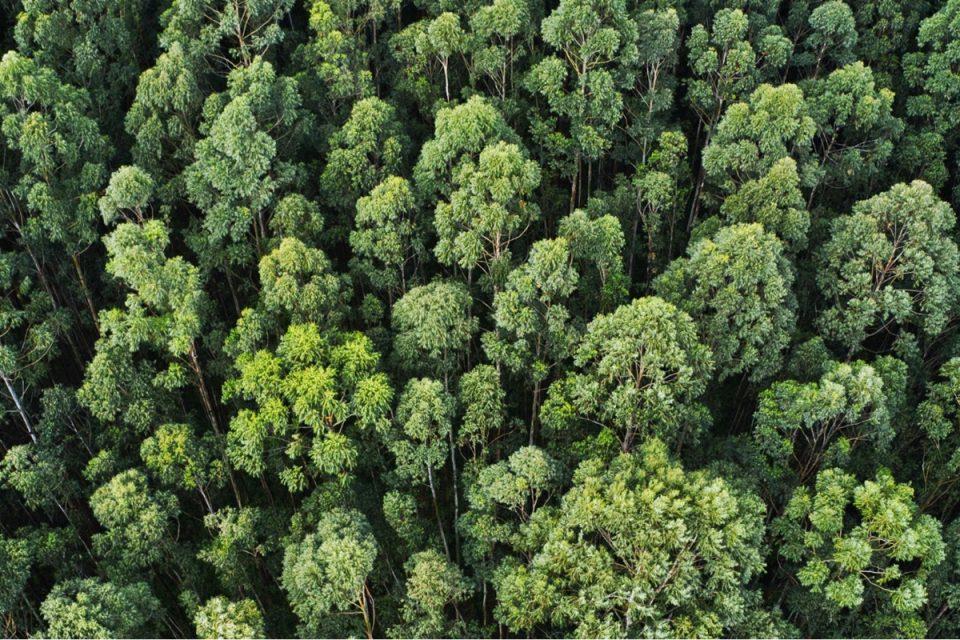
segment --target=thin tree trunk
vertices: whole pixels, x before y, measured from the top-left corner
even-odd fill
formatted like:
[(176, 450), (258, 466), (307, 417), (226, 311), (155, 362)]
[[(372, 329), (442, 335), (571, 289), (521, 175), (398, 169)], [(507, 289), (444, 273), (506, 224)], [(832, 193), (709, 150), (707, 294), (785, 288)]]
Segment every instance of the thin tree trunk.
[(6, 373), (0, 373), (8, 392), (13, 400), (19, 414), (26, 428), (28, 434), (34, 444), (38, 442), (37, 437), (34, 431), (32, 423), (24, 408), (19, 394), (13, 385), (11, 380)]
[(432, 467), (427, 465), (428, 482), (431, 493), (435, 515), (441, 539), (447, 558), (450, 559), (450, 552), (440, 514), (436, 490), (433, 478)]
[[(197, 382), (198, 389), (200, 393), (202, 402), (209, 421), (217, 436), (222, 436), (213, 399), (207, 387), (196, 350), (195, 344), (191, 344), (189, 355), (191, 363)], [(238, 507), (242, 508), (242, 502), (239, 489), (230, 464), (225, 452), (221, 452), (221, 456), (224, 462), (230, 484)]]
[(83, 271), (76, 254), (72, 254), (71, 257), (80, 285), (86, 301), (87, 306), (98, 335), (99, 333), (99, 328), (98, 315), (89, 290)]

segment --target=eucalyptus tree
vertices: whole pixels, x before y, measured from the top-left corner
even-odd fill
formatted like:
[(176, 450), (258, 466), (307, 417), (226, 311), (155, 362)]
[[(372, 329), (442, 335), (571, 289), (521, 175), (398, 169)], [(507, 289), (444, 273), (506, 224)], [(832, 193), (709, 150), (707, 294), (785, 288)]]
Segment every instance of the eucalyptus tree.
[(117, 638), (156, 634), (160, 604), (146, 583), (138, 582), (122, 585), (93, 578), (77, 578), (58, 583), (53, 587), (40, 606), (40, 611), (46, 623), (44, 634), (56, 638), (88, 637)]
[(497, 619), (515, 632), (555, 633), (578, 637), (648, 635), (678, 637), (770, 633), (769, 629), (751, 630), (752, 610), (759, 602), (750, 588), (750, 580), (763, 571), (763, 506), (758, 498), (705, 471), (688, 472), (671, 460), (664, 444), (652, 438), (632, 453), (622, 453), (609, 462), (598, 459), (585, 460), (575, 472), (572, 488), (564, 494), (557, 508), (540, 508), (524, 526), (518, 556), (503, 560), (493, 577), (498, 596)]
[(950, 234), (956, 222), (955, 213), (947, 203), (940, 200), (929, 185), (920, 180), (907, 184), (897, 184), (887, 191), (855, 204), (851, 212), (831, 222), (831, 238), (820, 249), (817, 282), (828, 304), (817, 320), (824, 336), (835, 340), (852, 353), (871, 344), (880, 344), (910, 335), (915, 339), (932, 340), (945, 329), (957, 310), (958, 249)]
[(262, 614), (252, 600), (246, 599), (234, 602), (221, 596), (217, 596), (207, 601), (194, 615), (194, 621), (197, 637), (207, 639), (233, 638), (237, 639), (266, 637)]
[(785, 348), (789, 345), (796, 322), (796, 303), (792, 290), (794, 275), (782, 242), (757, 223), (723, 226), (712, 239), (702, 239), (688, 248), (688, 257), (674, 260), (663, 275), (655, 281), (654, 286), (659, 295), (690, 315), (697, 325), (702, 340), (713, 352), (720, 379), (747, 372), (755, 381), (774, 375), (779, 369)]
[(375, 633), (375, 604), (368, 586), (368, 580), (378, 554), (378, 546), (370, 527), (364, 516), (355, 510), (335, 509), (322, 515), (312, 531), (301, 540), (288, 545), (284, 553), (282, 584), (288, 594), (291, 607), (300, 620), (300, 632), (304, 635), (345, 635), (361, 633), (372, 639)]
[[(2, 157), (0, 168), (4, 177), (2, 208), (6, 232), (19, 250), (25, 253), (54, 310), (66, 304), (73, 308), (82, 324), (88, 318), (96, 326), (96, 308), (82, 256), (97, 240), (97, 192), (106, 182), (106, 162), (111, 152), (108, 140), (101, 132), (93, 113), (88, 93), (63, 81), (56, 72), (30, 57), (9, 50), (0, 60), (0, 110)], [(66, 283), (71, 280), (80, 297)]]
[(825, 628), (842, 629), (851, 634), (862, 634), (924, 636), (928, 628), (920, 613), (927, 596), (926, 583), (935, 567), (943, 561), (945, 555), (940, 523), (930, 515), (922, 514), (913, 500), (913, 488), (908, 484), (898, 483), (887, 469), (881, 469), (874, 478), (860, 483), (857, 478), (838, 469), (824, 469), (817, 477), (815, 488), (799, 487), (794, 493), (784, 513), (772, 524), (779, 544), (779, 554), (789, 562), (785, 570), (792, 571), (796, 581), (789, 588), (787, 606), (798, 612), (818, 612), (802, 616), (806, 632), (816, 634)]
[(440, 262), (450, 266), (456, 265), (468, 272), (468, 282), (472, 280), (473, 269), (479, 269), (489, 281), (494, 293), (503, 285), (511, 260), (510, 245), (527, 232), (539, 216), (539, 209), (531, 199), (540, 181), (540, 170), (536, 163), (526, 158), (520, 148), (513, 144), (501, 142), (482, 149), (476, 163), (465, 159), (453, 176), (453, 190), (448, 200), (437, 203), (434, 225), (439, 238), (434, 250)]
[(427, 226), (418, 220), (416, 198), (408, 180), (395, 176), (390, 176), (375, 186), (369, 194), (357, 200), (354, 227), (350, 234), (349, 241), (354, 254), (351, 265), (367, 280), (374, 289), (385, 291), (390, 302), (403, 296), (415, 279), (421, 265), (426, 259)]
[(794, 246), (803, 247), (809, 221), (800, 187), (809, 186), (814, 166), (811, 161), (811, 144), (816, 128), (801, 90), (796, 85), (786, 84), (776, 87), (764, 83), (752, 92), (748, 100), (730, 105), (718, 125), (712, 140), (703, 153), (703, 164), (710, 189), (703, 194), (707, 203), (717, 207), (724, 218), (738, 222), (761, 222), (766, 228)]
[(707, 410), (698, 400), (705, 390), (713, 368), (713, 357), (710, 349), (699, 341), (696, 326), (690, 316), (673, 305), (657, 297), (644, 297), (622, 306), (612, 313), (597, 316), (587, 327), (574, 356), (575, 371), (552, 385), (541, 413), (546, 428), (553, 432), (579, 432), (578, 423), (594, 424), (613, 437), (622, 451), (628, 451), (649, 436), (659, 437), (675, 449), (695, 444), (709, 418)]
[(359, 464), (361, 440), (389, 420), (393, 392), (387, 376), (378, 370), (379, 357), (368, 338), (359, 333), (338, 333), (322, 334), (316, 324), (292, 324), (286, 330), (276, 348), (239, 353), (235, 361), (236, 376), (224, 383), (224, 400), (246, 400), (250, 405), (239, 410), (231, 420), (227, 440), (227, 454), (232, 464), (247, 474), (266, 479), (274, 477), (292, 493), (299, 493), (323, 480), (345, 480)]

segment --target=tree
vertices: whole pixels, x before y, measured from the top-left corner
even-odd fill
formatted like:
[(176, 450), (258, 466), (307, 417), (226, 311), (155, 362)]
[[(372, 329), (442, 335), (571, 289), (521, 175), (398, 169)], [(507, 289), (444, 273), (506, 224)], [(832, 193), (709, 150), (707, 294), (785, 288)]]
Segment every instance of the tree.
[(402, 174), (406, 167), (410, 143), (394, 107), (389, 103), (375, 97), (369, 97), (354, 103), (348, 119), (329, 139), (330, 150), (319, 184), (324, 197), (345, 215), (350, 214), (360, 197), (365, 195), (390, 176)]
[(261, 256), (268, 250), (268, 219), (279, 193), (298, 179), (298, 166), (289, 160), (303, 134), (309, 127), (309, 117), (302, 108), (297, 85), (293, 79), (278, 75), (271, 64), (257, 57), (250, 64), (233, 70), (228, 78), (227, 91), (209, 96), (204, 105), (204, 120), (199, 130), (206, 135), (196, 143), (194, 161), (184, 172), (187, 196), (204, 214), (202, 230), (192, 238), (205, 262), (219, 261), (212, 266), (242, 265), (251, 261), (254, 255)]
[[(266, 575), (274, 576), (269, 568), (265, 566), (264, 559), (271, 553), (279, 550), (282, 546), (277, 538), (277, 529), (266, 510), (254, 507), (224, 507), (204, 517), (204, 524), (211, 536), (196, 555), (198, 559), (212, 566), (222, 587), (241, 594), (251, 591), (259, 599), (257, 587)], [(232, 607), (238, 609), (237, 614), (244, 613), (247, 607), (239, 603), (230, 603), (223, 615), (228, 614)]]
[(888, 470), (882, 468), (874, 479), (860, 484), (855, 477), (837, 469), (827, 469), (818, 474), (815, 489), (800, 487), (795, 491), (784, 514), (772, 524), (780, 544), (779, 553), (790, 562), (798, 583), (796, 595), (787, 601), (798, 612), (809, 611), (812, 605), (819, 614), (803, 617), (808, 633), (817, 634), (822, 628), (840, 628), (855, 633), (899, 634), (914, 636), (925, 636), (926, 626), (918, 612), (927, 598), (925, 583), (931, 572), (945, 558), (940, 523), (931, 516), (920, 513), (913, 500), (913, 490), (908, 484), (898, 484)]
[(720, 380), (736, 374), (747, 373), (756, 381), (776, 373), (780, 366), (783, 351), (790, 342), (796, 319), (796, 302), (792, 292), (793, 272), (780, 240), (758, 224), (725, 226), (711, 239), (701, 240), (688, 249), (689, 257), (676, 259), (654, 285), (657, 294), (691, 316), (698, 327), (701, 339), (713, 352)]
[(400, 398), (396, 414), (397, 431), (385, 434), (386, 443), (396, 461), (396, 473), (404, 481), (415, 486), (426, 484), (429, 488), (440, 539), (447, 557), (452, 557), (439, 507), (437, 472), (442, 469), (449, 455), (453, 473), (453, 492), (457, 493), (455, 439), (452, 422), (454, 407), (454, 401), (441, 382), (427, 378), (409, 380)]
[(522, 550), (530, 556), (527, 562), (519, 558), (504, 560), (493, 578), (498, 594), (497, 618), (514, 632), (540, 630), (578, 637), (649, 635), (678, 637), (734, 635), (748, 619), (754, 599), (749, 590), (750, 579), (762, 571), (763, 508), (759, 499), (706, 472), (686, 472), (669, 457), (665, 444), (651, 439), (632, 453), (618, 455), (609, 464), (598, 459), (584, 461), (574, 475), (574, 483), (556, 509), (539, 509), (525, 527), (527, 535)]
[(434, 203), (440, 197), (449, 196), (453, 189), (453, 177), (458, 174), (462, 165), (478, 160), (480, 153), (489, 145), (498, 141), (513, 143), (520, 141), (515, 132), (508, 126), (501, 113), (486, 99), (478, 95), (472, 97), (462, 104), (437, 110), (434, 125), (434, 136), (422, 146), (419, 157), (413, 170), (413, 176), (419, 195), (428, 205)]
[[(632, 181), (634, 208), (632, 219), (629, 225), (629, 247), (627, 255), (626, 277), (628, 281), (633, 281), (637, 254), (644, 254), (646, 265), (646, 277), (647, 281), (673, 258), (680, 220), (680, 210), (687, 202), (689, 171), (686, 161), (688, 141), (680, 131), (665, 131), (660, 136), (648, 162), (640, 166)], [(641, 251), (639, 240), (641, 230), (646, 237), (645, 251)]]
[(212, 514), (214, 510), (210, 492), (222, 484), (225, 475), (219, 453), (219, 443), (209, 434), (202, 438), (198, 438), (190, 424), (166, 424), (160, 426), (153, 435), (145, 439), (141, 444), (140, 453), (146, 467), (166, 485), (189, 490), (196, 489), (206, 509)]
[(105, 162), (110, 152), (109, 140), (101, 134), (96, 120), (89, 115), (91, 110), (88, 93), (62, 81), (55, 72), (30, 58), (9, 50), (0, 61), (0, 119), (3, 129), (2, 143), (3, 159), (0, 168), (6, 179), (2, 209), (8, 232), (29, 256), (38, 277), (56, 309), (63, 289), (52, 280), (50, 271), (63, 269), (53, 258), (63, 251), (70, 259), (69, 278), (75, 278), (92, 321), (96, 326), (96, 310), (80, 257), (96, 240), (96, 195), (106, 177)]
[(516, 76), (519, 63), (531, 50), (534, 25), (531, 8), (525, 0), (495, 0), (490, 4), (479, 7), (470, 17), (469, 23), (471, 35), (477, 40), (471, 51), (470, 74), (484, 79), (489, 89), (488, 93), (497, 96), (503, 103), (516, 95)]
[(693, 75), (688, 84), (690, 105), (696, 113), (703, 129), (704, 146), (709, 144), (714, 130), (727, 106), (747, 100), (763, 78), (767, 77), (785, 66), (793, 45), (775, 29), (765, 32), (759, 43), (760, 49), (756, 50), (749, 37), (749, 15), (740, 9), (724, 8), (717, 11), (709, 28), (702, 24), (694, 26), (688, 39), (688, 59)]
[(577, 210), (559, 220), (559, 236), (566, 239), (573, 259), (573, 263), (580, 275), (578, 290), (579, 294), (576, 306), (581, 315), (590, 318), (597, 310), (610, 312), (626, 300), (627, 292), (622, 254), (626, 243), (622, 226), (618, 219), (609, 214)]
[(385, 375), (377, 370), (379, 357), (368, 338), (359, 333), (322, 335), (316, 324), (295, 324), (288, 327), (275, 351), (265, 349), (241, 353), (234, 362), (237, 375), (224, 385), (224, 401), (236, 398), (251, 402), (253, 408), (241, 408), (231, 421), (227, 439), (227, 456), (236, 467), (253, 476), (265, 478), (268, 471), (277, 474), (282, 484), (293, 493), (302, 492), (319, 478), (345, 479), (358, 464), (359, 440), (364, 434), (380, 428), (388, 418), (393, 392)]
[(293, 323), (312, 322), (324, 327), (336, 326), (341, 316), (344, 294), (341, 289), (350, 283), (336, 273), (330, 261), (323, 251), (308, 246), (298, 239), (285, 236), (276, 248), (260, 260), (259, 267), (261, 289), (258, 301), (261, 308), (268, 313), (288, 317)]
[(266, 637), (262, 615), (254, 602), (248, 599), (232, 602), (221, 596), (210, 598), (194, 615), (197, 637), (207, 639), (230, 638), (259, 638)]
[(30, 575), (32, 560), (28, 543), (25, 539), (0, 537), (0, 560), (5, 568), (4, 574), (0, 583), (0, 614), (6, 614), (12, 611), (17, 604), (21, 597)]
[(112, 103), (116, 100), (128, 101), (132, 94), (139, 70), (137, 62), (142, 53), (137, 37), (145, 18), (145, 3), (138, 2), (127, 5), (115, 2), (70, 3), (57, 0), (27, 0), (17, 18), (13, 34), (20, 51), (48, 68), (59, 69), (67, 82), (88, 89), (102, 129), (116, 138), (122, 128), (122, 119), (112, 117)]
[(477, 267), (490, 279), (494, 292), (498, 290), (508, 270), (511, 256), (510, 244), (525, 233), (539, 216), (539, 208), (529, 201), (540, 180), (540, 172), (535, 162), (527, 160), (516, 145), (501, 142), (484, 149), (480, 154), (478, 163), (463, 162), (454, 176), (454, 189), (448, 201), (442, 201), (437, 205), (434, 225), (439, 238), (434, 250), (441, 264), (456, 265), (470, 272)]
[(897, 386), (898, 378), (905, 378), (904, 364), (886, 356), (872, 366), (859, 361), (852, 363), (829, 363), (819, 381), (804, 383), (789, 380), (775, 383), (761, 393), (754, 417), (754, 439), (769, 465), (763, 473), (766, 482), (775, 487), (788, 487), (811, 482), (819, 470), (826, 467), (849, 467), (852, 459), (865, 462), (869, 469), (873, 462), (888, 453), (895, 434), (893, 420), (899, 394), (905, 391)]
[(854, 50), (858, 37), (854, 15), (848, 4), (839, 0), (828, 0), (811, 11), (808, 20), (809, 31), (804, 41), (804, 51), (796, 57), (795, 65), (813, 66), (810, 76), (817, 79), (823, 67), (829, 64), (837, 68), (853, 61)]
[[(893, 142), (903, 131), (903, 123), (892, 114), (894, 94), (888, 89), (876, 88), (872, 71), (858, 61), (831, 72), (826, 79), (808, 84), (807, 99), (811, 116), (817, 124), (817, 133), (814, 139), (815, 152), (820, 158), (820, 177), (817, 184), (832, 190), (844, 190), (871, 184), (881, 173), (893, 150)], [(812, 189), (807, 203), (812, 203), (815, 190)]]
[(830, 306), (821, 313), (817, 323), (824, 335), (837, 341), (852, 353), (869, 342), (882, 342), (912, 332), (918, 337), (934, 338), (945, 328), (956, 307), (958, 286), (958, 249), (949, 235), (955, 224), (955, 215), (949, 205), (938, 199), (930, 186), (920, 180), (909, 184), (899, 184), (881, 194), (855, 204), (851, 213), (837, 218), (831, 223), (831, 236), (820, 251), (816, 282)]
[(923, 438), (920, 495), (922, 508), (927, 512), (935, 508), (945, 512), (953, 507), (956, 502), (954, 486), (960, 478), (960, 421), (960, 407), (957, 402), (960, 397), (960, 358), (951, 358), (940, 367), (937, 378), (927, 385), (926, 397), (916, 406), (916, 421)]
[(458, 521), (457, 525), (464, 538), (464, 557), (482, 583), (482, 590), (485, 595), (498, 564), (513, 548), (525, 545), (525, 531), (522, 527), (529, 522), (538, 509), (547, 508), (560, 492), (568, 475), (562, 464), (537, 446), (526, 446), (516, 450), (505, 460), (479, 468), (466, 492), (469, 508)]
[(194, 147), (199, 136), (198, 128), (205, 95), (202, 70), (189, 55), (182, 44), (174, 42), (156, 60), (154, 66), (144, 71), (138, 78), (135, 97), (125, 117), (125, 131), (134, 139), (131, 150), (134, 161), (152, 176), (161, 181), (162, 200), (171, 200), (182, 196), (182, 181), (176, 177), (193, 159)]
[(354, 253), (353, 264), (375, 289), (387, 291), (390, 301), (405, 294), (408, 288), (408, 282), (412, 280), (425, 256), (425, 228), (417, 222), (415, 197), (408, 181), (396, 176), (390, 176), (373, 188), (369, 194), (357, 200), (354, 228), (349, 237), (350, 245)]
[[(375, 624), (373, 600), (367, 582), (378, 553), (378, 547), (367, 520), (355, 510), (336, 509), (322, 515), (314, 532), (308, 534), (300, 541), (287, 546), (284, 555), (282, 583), (289, 596), (291, 607), (301, 622), (301, 632), (306, 635), (364, 633), (371, 639), (374, 635)], [(331, 615), (339, 613), (359, 613), (362, 621), (353, 616)]]
[[(133, 289), (126, 297), (126, 310), (112, 309), (101, 313), (101, 336), (97, 343), (97, 352), (87, 371), (78, 399), (100, 418), (111, 422), (121, 416), (143, 428), (149, 426), (149, 417), (158, 402), (153, 396), (160, 390), (176, 389), (192, 382), (198, 393), (206, 418), (216, 435), (221, 433), (217, 404), (208, 383), (197, 342), (204, 327), (204, 315), (208, 300), (201, 286), (199, 270), (180, 256), (169, 258), (165, 256), (170, 240), (169, 230), (160, 220), (148, 220), (143, 225), (123, 223), (104, 239), (108, 255), (107, 271)], [(158, 354), (159, 362), (137, 361), (133, 354), (149, 348)], [(133, 415), (123, 414), (129, 393), (137, 402)]]
[(505, 425), (506, 420), (505, 393), (498, 370), (494, 366), (481, 364), (468, 371), (460, 378), (458, 400), (463, 409), (458, 436), (458, 446), (469, 448), (473, 461), (480, 459), (488, 453), (488, 447), (492, 440)]
[(776, 87), (763, 83), (750, 96), (749, 101), (732, 104), (725, 113), (710, 144), (703, 151), (703, 164), (708, 183), (716, 190), (703, 194), (708, 203), (726, 197), (719, 209), (724, 216), (737, 222), (760, 222), (787, 242), (802, 246), (808, 224), (799, 185), (808, 184), (810, 145), (817, 126), (809, 114), (802, 91), (795, 85), (787, 84)]
[(472, 300), (466, 287), (460, 283), (435, 280), (431, 283), (411, 289), (394, 305), (392, 323), (396, 336), (394, 341), (396, 358), (403, 368), (412, 371), (421, 371), (443, 376), (445, 380), (458, 369), (460, 359), (465, 354), (477, 325), (477, 319), (468, 315)]
[(921, 91), (918, 95), (911, 96), (908, 101), (907, 110), (910, 115), (923, 118), (931, 124), (936, 132), (943, 134), (953, 129), (958, 122), (957, 115), (952, 107), (956, 104), (957, 98), (955, 63), (960, 55), (954, 40), (957, 27), (955, 18), (960, 8), (960, 4), (955, 0), (944, 3), (938, 11), (921, 21), (917, 37), (917, 44), (923, 51), (911, 52), (904, 56), (905, 76), (913, 87)]
[(395, 0), (355, 2), (315, 0), (307, 8), (311, 33), (297, 48), (294, 55), (298, 71), (297, 78), (308, 100), (333, 121), (339, 120), (343, 108), (353, 101), (361, 102), (374, 92), (374, 77), (370, 67), (376, 51), (365, 46), (368, 32), (376, 46), (378, 31), (390, 11), (399, 11), (399, 5)]
[(176, 497), (169, 492), (151, 490), (143, 473), (136, 469), (130, 469), (115, 476), (93, 493), (90, 498), (90, 507), (98, 521), (106, 530), (93, 536), (94, 549), (108, 561), (111, 573), (118, 577), (133, 577), (139, 571), (163, 558), (170, 520), (179, 513)]
[[(462, 631), (463, 623), (456, 604), (462, 601), (471, 593), (469, 584), (458, 568), (437, 551), (427, 550), (412, 555), (405, 565), (408, 576), (406, 582), (406, 593), (401, 614), (404, 623), (388, 630), (388, 635), (392, 637), (403, 637), (426, 638), (453, 635), (452, 631)], [(456, 612), (456, 621), (451, 623), (447, 609), (451, 605)]]
[(99, 201), (99, 209), (105, 223), (110, 225), (116, 222), (118, 217), (123, 217), (125, 222), (134, 222), (142, 225), (150, 215), (150, 202), (154, 194), (156, 182), (150, 175), (137, 165), (120, 167), (111, 176), (104, 195)]
[(427, 23), (425, 28), (418, 33), (415, 42), (416, 51), (421, 57), (435, 58), (442, 70), (443, 76), (444, 96), (447, 102), (451, 101), (451, 94), (449, 76), (450, 59), (455, 55), (463, 52), (465, 36), (460, 24), (460, 17), (456, 14), (449, 12), (444, 12)]
[(561, 432), (573, 428), (578, 420), (593, 422), (614, 433), (622, 451), (630, 451), (636, 441), (652, 435), (662, 438), (676, 448), (696, 441), (700, 428), (707, 419), (705, 408), (696, 400), (706, 387), (713, 365), (710, 349), (699, 342), (695, 325), (687, 314), (657, 297), (644, 297), (622, 306), (610, 314), (597, 316), (588, 326), (575, 354), (574, 363), (580, 371), (552, 385), (541, 416), (549, 429)]
[(161, 604), (143, 581), (123, 586), (93, 578), (78, 578), (56, 584), (40, 606), (40, 611), (47, 624), (44, 635), (54, 638), (123, 638), (150, 635)]
[(621, 119), (624, 105), (623, 93), (629, 69), (636, 64), (639, 54), (637, 46), (638, 26), (622, 1), (564, 0), (541, 23), (541, 36), (552, 52), (531, 68), (524, 83), (530, 91), (543, 97), (549, 109), (549, 116), (533, 116), (532, 130), (554, 168), (571, 181), (570, 210), (579, 204), (579, 186), (583, 161), (596, 162), (610, 149), (613, 129)]
[[(580, 276), (574, 267), (568, 241), (563, 238), (539, 240), (532, 246), (526, 262), (510, 273), (505, 288), (494, 295), (494, 317), (496, 329), (483, 335), (484, 349), (489, 357), (526, 381), (525, 387), (533, 383), (532, 395), (531, 424), (536, 421), (543, 383), (571, 356), (579, 334), (573, 324), (567, 301), (575, 291)], [(532, 445), (533, 431), (531, 427), (529, 439)]]

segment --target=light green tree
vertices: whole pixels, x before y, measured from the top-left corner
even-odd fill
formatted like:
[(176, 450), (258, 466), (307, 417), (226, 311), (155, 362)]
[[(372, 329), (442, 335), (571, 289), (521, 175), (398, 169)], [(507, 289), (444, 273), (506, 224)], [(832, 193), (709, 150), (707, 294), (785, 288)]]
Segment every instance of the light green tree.
[(934, 518), (920, 513), (914, 501), (911, 485), (897, 483), (888, 470), (882, 468), (874, 479), (859, 483), (855, 477), (837, 469), (826, 469), (818, 474), (815, 488), (798, 487), (783, 514), (772, 526), (779, 543), (779, 554), (788, 561), (798, 583), (791, 591), (788, 606), (802, 614), (806, 632), (817, 635), (827, 628), (856, 630), (881, 635), (925, 636), (927, 627), (919, 613), (927, 597), (926, 582), (932, 570), (945, 559), (940, 523)]
[(749, 582), (764, 569), (763, 536), (764, 507), (758, 498), (707, 472), (686, 472), (670, 458), (665, 445), (653, 438), (632, 453), (619, 455), (609, 463), (597, 459), (584, 461), (574, 475), (573, 487), (564, 495), (558, 507), (539, 509), (524, 527), (524, 556), (503, 560), (494, 578), (499, 603), (496, 609), (497, 619), (515, 632), (542, 630), (567, 636), (586, 637), (662, 636), (679, 637), (735, 635), (751, 617), (750, 608), (756, 605)]
[(252, 403), (252, 408), (243, 408), (232, 418), (227, 436), (227, 456), (236, 467), (253, 476), (266, 477), (267, 473), (276, 474), (290, 492), (302, 492), (319, 477), (345, 480), (358, 463), (360, 439), (387, 422), (393, 395), (389, 380), (378, 370), (379, 356), (368, 338), (359, 333), (322, 335), (316, 324), (295, 324), (289, 326), (276, 349), (241, 353), (234, 362), (237, 374), (224, 385), (224, 401), (236, 398)]
[(152, 634), (161, 605), (145, 582), (136, 582), (121, 586), (111, 582), (103, 582), (94, 578), (76, 578), (56, 584), (40, 606), (40, 611), (47, 625), (43, 635), (53, 638), (126, 638)]
[(949, 235), (955, 224), (955, 214), (949, 205), (938, 198), (929, 185), (920, 180), (909, 184), (898, 184), (885, 192), (855, 204), (851, 213), (838, 217), (832, 222), (830, 239), (820, 248), (816, 282), (829, 305), (818, 318), (819, 327), (826, 337), (836, 340), (852, 353), (868, 344), (883, 344), (885, 339), (910, 333), (931, 339), (943, 331), (956, 308), (960, 269), (957, 246)]
[(106, 530), (93, 535), (93, 548), (108, 561), (111, 574), (121, 579), (137, 576), (141, 571), (163, 558), (165, 547), (171, 543), (168, 537), (171, 519), (178, 515), (179, 509), (176, 497), (169, 492), (152, 490), (148, 485), (146, 476), (138, 469), (130, 469), (115, 476), (93, 493), (90, 498), (90, 506), (96, 519)]
[(622, 306), (612, 313), (598, 316), (589, 324), (573, 359), (578, 371), (553, 384), (541, 414), (546, 427), (555, 432), (564, 432), (575, 428), (579, 421), (596, 424), (613, 434), (623, 451), (630, 451), (636, 443), (652, 435), (661, 438), (677, 449), (695, 442), (704, 423), (708, 421), (706, 409), (698, 400), (710, 379), (713, 363), (711, 350), (699, 341), (696, 326), (689, 315), (657, 297), (644, 297)]
[(736, 374), (747, 373), (756, 381), (775, 374), (780, 366), (783, 352), (790, 342), (796, 321), (796, 302), (792, 293), (793, 271), (780, 240), (757, 224), (723, 226), (712, 239), (701, 240), (688, 249), (688, 257), (676, 259), (653, 285), (659, 295), (690, 315), (698, 327), (702, 340), (713, 352), (720, 380)]
[[(291, 607), (300, 620), (300, 631), (306, 635), (330, 634), (344, 636), (361, 632), (370, 638), (374, 637), (374, 602), (367, 583), (379, 550), (367, 520), (357, 511), (337, 508), (322, 515), (313, 532), (309, 533), (301, 541), (288, 545), (284, 555), (282, 584), (289, 597)], [(338, 615), (351, 612), (358, 615)]]
[(246, 599), (234, 602), (220, 596), (208, 600), (194, 615), (194, 623), (198, 637), (205, 639), (226, 639), (261, 638), (265, 637), (264, 622), (260, 611), (252, 600)]

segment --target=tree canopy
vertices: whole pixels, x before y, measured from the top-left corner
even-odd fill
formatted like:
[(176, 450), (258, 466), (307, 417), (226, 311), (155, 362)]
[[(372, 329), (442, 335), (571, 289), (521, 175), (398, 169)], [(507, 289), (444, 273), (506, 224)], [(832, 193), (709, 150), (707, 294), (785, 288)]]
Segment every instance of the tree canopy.
[(656, 0), (0, 0), (0, 637), (233, 638), (958, 637), (960, 627), (960, 0)]

